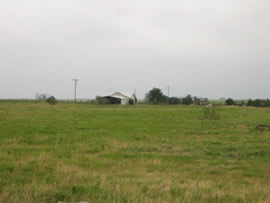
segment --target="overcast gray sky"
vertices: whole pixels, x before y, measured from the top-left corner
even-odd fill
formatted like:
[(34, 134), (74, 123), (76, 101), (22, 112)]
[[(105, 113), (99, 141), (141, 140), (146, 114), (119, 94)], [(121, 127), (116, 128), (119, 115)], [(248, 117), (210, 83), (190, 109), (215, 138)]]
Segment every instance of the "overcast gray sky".
[(78, 98), (93, 98), (97, 95), (104, 95), (111, 91), (131, 92), (136, 88), (138, 97), (142, 98), (147, 91), (154, 87), (160, 87), (164, 92), (169, 84), (171, 91), (171, 96), (184, 96), (188, 94), (213, 98), (227, 97), (242, 98), (270, 98), (270, 0), (135, 0), (0, 0), (0, 98), (34, 98), (35, 93), (46, 93), (51, 94), (58, 98), (73, 98), (73, 85), (72, 78), (79, 78), (78, 89)]

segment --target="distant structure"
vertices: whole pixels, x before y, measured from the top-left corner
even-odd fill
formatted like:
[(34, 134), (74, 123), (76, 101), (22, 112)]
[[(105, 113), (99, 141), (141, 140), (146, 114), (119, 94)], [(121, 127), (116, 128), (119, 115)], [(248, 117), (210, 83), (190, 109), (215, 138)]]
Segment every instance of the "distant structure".
[(77, 88), (77, 81), (78, 83), (79, 79), (73, 79), (74, 83), (74, 102), (76, 102)]
[(118, 104), (125, 105), (129, 104), (130, 100), (132, 100), (134, 104), (136, 103), (137, 99), (135, 94), (133, 93), (127, 93), (115, 92), (108, 95), (104, 96), (103, 97), (103, 98), (109, 100), (110, 104)]
[(208, 98), (202, 98), (194, 97), (194, 101), (193, 99), (194, 103), (194, 105), (208, 105), (209, 103)]

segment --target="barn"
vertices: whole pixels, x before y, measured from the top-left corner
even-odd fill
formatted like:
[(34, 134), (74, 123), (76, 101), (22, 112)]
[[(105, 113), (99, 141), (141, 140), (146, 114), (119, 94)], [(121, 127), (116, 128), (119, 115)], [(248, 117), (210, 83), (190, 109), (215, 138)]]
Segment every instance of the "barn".
[(208, 105), (209, 103), (208, 98), (204, 98), (194, 97), (194, 104), (197, 105)]
[(137, 98), (136, 100), (136, 95), (133, 93), (127, 93), (115, 92), (113, 93), (112, 93), (103, 97), (104, 98), (110, 101), (111, 104), (118, 104), (125, 105), (129, 104), (129, 101), (132, 100), (135, 105)]

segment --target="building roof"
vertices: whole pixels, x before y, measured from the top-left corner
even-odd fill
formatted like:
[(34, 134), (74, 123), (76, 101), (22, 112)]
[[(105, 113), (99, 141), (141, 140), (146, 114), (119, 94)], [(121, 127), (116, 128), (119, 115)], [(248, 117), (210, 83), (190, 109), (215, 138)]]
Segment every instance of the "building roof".
[(114, 93), (110, 93), (110, 94), (103, 97), (112, 97), (122, 99), (126, 98), (133, 99), (134, 99), (134, 94), (132, 93), (126, 93), (116, 92), (112, 92)]
[(121, 99), (126, 99), (128, 97), (118, 96), (112, 95), (108, 95), (103, 97), (111, 97)]

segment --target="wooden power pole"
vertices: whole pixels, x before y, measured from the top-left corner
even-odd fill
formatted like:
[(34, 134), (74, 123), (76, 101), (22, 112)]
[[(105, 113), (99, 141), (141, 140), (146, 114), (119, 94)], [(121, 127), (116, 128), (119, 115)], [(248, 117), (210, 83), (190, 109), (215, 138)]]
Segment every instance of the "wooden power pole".
[(74, 85), (74, 102), (76, 102), (77, 86), (77, 82), (80, 80), (78, 79), (73, 79), (75, 87)]

